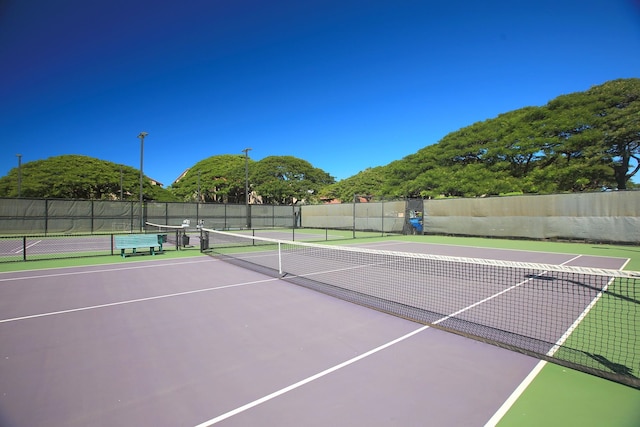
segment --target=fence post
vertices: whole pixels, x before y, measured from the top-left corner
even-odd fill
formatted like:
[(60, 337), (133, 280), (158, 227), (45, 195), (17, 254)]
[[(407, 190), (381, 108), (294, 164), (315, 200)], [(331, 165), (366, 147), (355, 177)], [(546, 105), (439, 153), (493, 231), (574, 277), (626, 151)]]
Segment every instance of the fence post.
[[(44, 232), (45, 236), (47, 235), (48, 231), (48, 218), (49, 220), (48, 210), (49, 208), (48, 199), (45, 199), (45, 228)], [(26, 254), (25, 252), (25, 256), (26, 258)]]
[(133, 201), (130, 201), (130, 213), (131, 211), (130, 219), (130, 223), (129, 230), (130, 234), (133, 230), (134, 216), (134, 208)]
[(382, 199), (381, 202), (381, 236), (384, 236), (384, 199)]
[(356, 237), (356, 204), (357, 194), (354, 194), (353, 203), (353, 231), (352, 231), (354, 240)]

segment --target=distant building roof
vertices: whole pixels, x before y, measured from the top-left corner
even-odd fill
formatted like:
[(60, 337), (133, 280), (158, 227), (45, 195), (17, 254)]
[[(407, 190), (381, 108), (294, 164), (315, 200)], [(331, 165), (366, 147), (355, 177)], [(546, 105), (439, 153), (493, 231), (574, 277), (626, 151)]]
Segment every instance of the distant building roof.
[(149, 181), (150, 179), (152, 185), (163, 187), (164, 185), (160, 182), (152, 178), (149, 178)]
[(174, 183), (176, 183), (180, 181), (186, 175), (190, 169), (191, 168), (188, 168), (180, 174), (174, 181)]

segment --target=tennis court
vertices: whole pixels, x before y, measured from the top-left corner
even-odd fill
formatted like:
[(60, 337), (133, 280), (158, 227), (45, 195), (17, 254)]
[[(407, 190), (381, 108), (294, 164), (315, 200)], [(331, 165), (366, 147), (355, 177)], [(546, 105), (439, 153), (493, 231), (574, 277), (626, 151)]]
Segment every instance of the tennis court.
[(21, 257), (26, 248), (29, 252), (36, 255), (43, 254), (74, 254), (83, 253), (90, 254), (94, 252), (107, 252), (111, 249), (110, 240), (110, 236), (98, 237), (100, 236), (85, 236), (81, 237), (68, 238), (52, 237), (35, 237), (22, 239), (22, 237), (0, 239), (0, 257), (4, 258)]
[[(150, 425), (159, 426), (254, 425), (339, 425), (462, 425), (479, 426), (498, 421), (502, 410), (508, 409), (510, 396), (540, 364), (539, 359), (385, 313), (393, 309), (371, 309), (294, 284), (287, 276), (279, 278), (224, 262), (220, 256), (176, 258), (161, 256), (125, 260), (110, 264), (0, 273), (0, 376), (3, 380), (0, 401), (0, 426)], [(611, 269), (621, 269), (629, 260), (618, 257), (480, 248), (382, 239), (360, 241), (358, 245), (376, 250), (511, 261)], [(529, 283), (470, 292), (464, 300), (455, 296), (470, 287), (451, 273), (428, 274), (440, 288), (449, 288), (443, 299), (456, 304), (427, 310), (428, 315), (445, 314), (441, 323), (451, 320), (448, 316), (457, 312), (471, 322), (500, 297), (517, 305)], [(556, 343), (590, 303), (599, 290), (589, 288), (570, 314), (552, 306), (558, 295), (550, 288), (543, 299), (527, 305), (551, 304), (549, 312), (559, 313), (559, 330), (545, 330), (545, 342)], [(324, 255), (313, 252), (327, 283), (340, 269)], [(374, 277), (386, 274), (369, 264), (359, 286), (371, 287)], [(247, 257), (272, 260), (273, 250), (259, 247), (245, 253)], [(406, 280), (400, 270), (384, 267), (392, 281)], [(520, 322), (521, 336), (530, 335), (531, 322)], [(551, 287), (554, 281), (537, 278), (536, 286)]]

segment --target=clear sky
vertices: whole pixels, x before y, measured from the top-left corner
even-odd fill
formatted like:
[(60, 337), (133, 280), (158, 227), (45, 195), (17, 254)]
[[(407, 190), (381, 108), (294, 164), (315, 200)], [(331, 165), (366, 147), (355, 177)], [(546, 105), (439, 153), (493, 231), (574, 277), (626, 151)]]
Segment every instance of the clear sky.
[(144, 144), (144, 173), (168, 186), (185, 170), (206, 157), (222, 154), (239, 154), (248, 147), (253, 161), (272, 155), (291, 155), (306, 160), (340, 180), (371, 167), (384, 165), (415, 152), (457, 129), (517, 108), (543, 105), (558, 95), (584, 90), (612, 79), (640, 77), (640, 0), (464, 0), (100, 0), (0, 0), (0, 177), (18, 165), (16, 154), (21, 153), (23, 163), (65, 154), (79, 154), (140, 168), (140, 131), (149, 132)]

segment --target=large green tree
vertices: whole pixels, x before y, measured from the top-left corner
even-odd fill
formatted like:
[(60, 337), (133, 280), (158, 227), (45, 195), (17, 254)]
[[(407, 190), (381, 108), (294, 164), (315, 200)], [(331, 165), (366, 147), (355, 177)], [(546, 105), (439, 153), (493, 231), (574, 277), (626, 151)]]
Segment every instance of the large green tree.
[[(139, 200), (139, 170), (131, 167), (80, 155), (63, 155), (23, 164), (20, 169), (16, 168), (12, 169), (7, 176), (0, 178), (0, 197), (18, 197), (18, 181), (20, 181), (20, 197), (82, 199), (123, 199)], [(167, 190), (152, 184), (148, 177), (143, 178), (143, 192), (145, 200), (171, 201), (175, 199)]]
[(254, 161), (241, 155), (226, 154), (213, 156), (200, 161), (192, 167), (176, 182), (172, 184), (170, 189), (180, 201), (197, 201), (199, 196), (201, 202), (236, 203), (244, 203), (245, 195), (245, 161), (251, 169)]
[(559, 96), (542, 107), (527, 107), (502, 114), (495, 118), (476, 123), (449, 134), (436, 144), (428, 146), (405, 158), (391, 163), (383, 168), (382, 174), (385, 178), (381, 188), (383, 194), (395, 196), (470, 196), (491, 195), (515, 192), (544, 193), (628, 188), (631, 178), (638, 173), (640, 156), (640, 79), (620, 79), (596, 86), (588, 91)]
[(315, 201), (323, 188), (335, 182), (334, 178), (321, 169), (313, 167), (309, 162), (292, 156), (269, 156), (253, 164), (250, 173), (251, 190), (262, 198), (263, 203), (274, 204), (291, 204), (303, 201)]
[(626, 189), (631, 178), (637, 174), (640, 169), (640, 79), (620, 79), (594, 88), (590, 91), (593, 97), (597, 97), (598, 103), (593, 103), (591, 109), (594, 120), (593, 127), (597, 129), (601, 135), (600, 148), (597, 153), (602, 156), (602, 161), (613, 169), (614, 178), (618, 189)]
[(384, 167), (377, 167), (375, 168), (369, 168), (355, 175), (325, 187), (320, 192), (320, 199), (325, 200), (329, 200), (338, 199), (344, 201), (348, 201), (353, 200), (354, 195), (370, 195), (374, 197), (381, 197), (381, 187), (385, 181), (385, 177), (383, 173)]
[(248, 176), (249, 191), (265, 203), (282, 204), (289, 204), (299, 201), (316, 200), (321, 189), (335, 181), (332, 177), (320, 169), (314, 167), (307, 161), (290, 156), (271, 156), (256, 162), (242, 155), (226, 155), (212, 156), (197, 163), (191, 168), (175, 183), (171, 185), (171, 190), (181, 201), (196, 201), (199, 195), (202, 202), (246, 203), (247, 170)]

